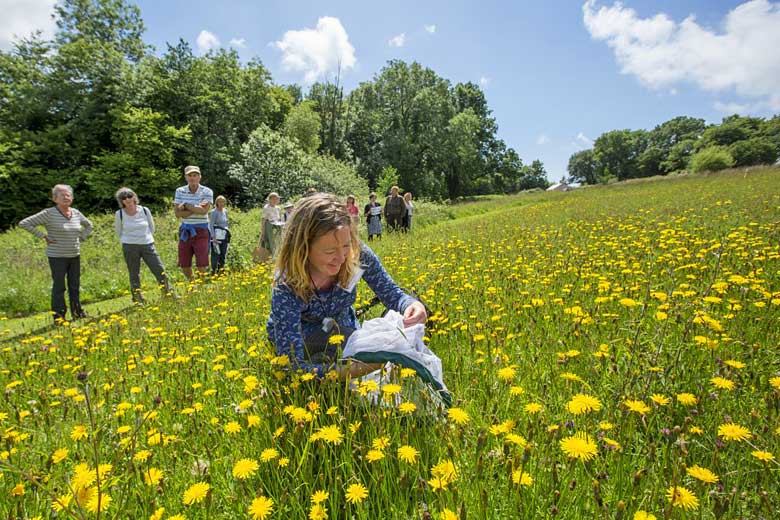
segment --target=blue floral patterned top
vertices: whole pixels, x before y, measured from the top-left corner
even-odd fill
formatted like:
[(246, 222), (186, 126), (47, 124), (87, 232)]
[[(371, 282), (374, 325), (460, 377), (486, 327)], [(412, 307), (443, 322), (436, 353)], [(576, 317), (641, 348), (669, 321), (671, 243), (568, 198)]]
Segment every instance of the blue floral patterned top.
[(356, 300), (358, 282), (361, 277), (376, 294), (381, 302), (388, 308), (401, 313), (416, 300), (403, 292), (387, 273), (376, 254), (365, 245), (361, 243), (360, 260), (360, 268), (346, 288), (336, 284), (329, 290), (317, 291), (308, 303), (299, 298), (285, 285), (283, 276), (272, 290), (271, 310), (267, 325), (268, 338), (276, 347), (277, 355), (286, 355), (290, 357), (292, 367), (309, 372), (315, 370), (321, 378), (330, 367), (305, 361), (303, 338), (323, 328), (323, 320), (331, 318), (342, 328), (360, 328), (353, 306)]

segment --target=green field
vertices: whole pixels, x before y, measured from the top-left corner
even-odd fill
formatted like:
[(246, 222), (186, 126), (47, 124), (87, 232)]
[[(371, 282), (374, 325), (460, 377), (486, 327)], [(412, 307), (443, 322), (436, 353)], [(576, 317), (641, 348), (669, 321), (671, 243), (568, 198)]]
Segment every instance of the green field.
[[(364, 518), (636, 518), (772, 518), (780, 508), (780, 237), (780, 170), (765, 169), (624, 183), (563, 193), (542, 193), (478, 201), (429, 216), (413, 234), (371, 243), (399, 285), (415, 289), (434, 311), (427, 328), (428, 345), (441, 357), (454, 408), (438, 414), (423, 410), (414, 375), (394, 373), (379, 391), (384, 405), (374, 406), (364, 396), (374, 388), (288, 373), (267, 343), (264, 326), (269, 308), (270, 270), (263, 266), (236, 272), (169, 301), (5, 342), (0, 382), (5, 390), (0, 417), (5, 447), (0, 448), (0, 509), (13, 518)], [(124, 289), (126, 273), (109, 228), (93, 242), (116, 257), (114, 264), (87, 260), (84, 277), (116, 284), (109, 297)], [(257, 214), (247, 213), (238, 243), (248, 251), (258, 237), (250, 231)], [(15, 265), (13, 279), (40, 276), (32, 265)], [(173, 222), (161, 224), (158, 239), (173, 234)], [(45, 277), (39, 282), (45, 306), (48, 288)], [(24, 247), (26, 238), (14, 235), (13, 247)], [(372, 296), (364, 286), (359, 299)]]

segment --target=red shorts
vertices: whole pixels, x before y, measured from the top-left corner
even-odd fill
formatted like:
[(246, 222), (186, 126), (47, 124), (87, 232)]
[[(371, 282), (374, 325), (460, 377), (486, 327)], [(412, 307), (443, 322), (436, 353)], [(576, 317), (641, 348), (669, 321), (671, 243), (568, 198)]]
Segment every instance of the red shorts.
[(195, 255), (197, 268), (207, 268), (209, 265), (209, 233), (207, 228), (196, 228), (196, 235), (185, 241), (180, 240), (178, 243), (178, 266), (185, 268), (192, 268), (192, 256)]

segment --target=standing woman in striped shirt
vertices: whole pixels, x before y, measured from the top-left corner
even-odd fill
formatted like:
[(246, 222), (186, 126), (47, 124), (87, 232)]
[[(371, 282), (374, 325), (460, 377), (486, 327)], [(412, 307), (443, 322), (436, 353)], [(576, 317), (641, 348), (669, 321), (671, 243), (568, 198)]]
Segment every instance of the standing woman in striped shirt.
[[(71, 207), (73, 199), (73, 190), (71, 186), (63, 184), (53, 186), (52, 196), (55, 206), (44, 210), (21, 221), (18, 225), (47, 242), (46, 250), (53, 281), (51, 293), (51, 307), (55, 322), (66, 319), (66, 307), (64, 295), (66, 287), (66, 279), (72, 319), (88, 317), (81, 306), (79, 295), (80, 285), (80, 244), (92, 231), (94, 224), (77, 209)], [(38, 226), (44, 227), (46, 233), (39, 231)]]

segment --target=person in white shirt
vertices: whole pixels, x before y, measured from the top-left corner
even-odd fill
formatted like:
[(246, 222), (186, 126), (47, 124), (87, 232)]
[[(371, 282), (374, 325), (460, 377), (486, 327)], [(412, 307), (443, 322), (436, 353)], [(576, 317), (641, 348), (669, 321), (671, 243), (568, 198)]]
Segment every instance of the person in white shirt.
[(165, 272), (165, 268), (155, 248), (154, 241), (155, 223), (152, 215), (148, 208), (139, 205), (138, 197), (131, 188), (121, 187), (114, 196), (121, 207), (115, 214), (114, 224), (116, 233), (122, 245), (123, 254), (129, 274), (132, 298), (133, 303), (144, 303), (144, 299), (141, 289), (140, 272), (141, 260), (143, 260), (154, 275), (162, 289), (164, 295), (173, 295), (168, 278)]
[(282, 221), (281, 211), (279, 207), (280, 197), (276, 192), (271, 192), (268, 196), (268, 203), (263, 207), (262, 214), (261, 245), (271, 253), (271, 257), (275, 257), (276, 250), (278, 247), (278, 241), (275, 236), (273, 227), (273, 223)]

